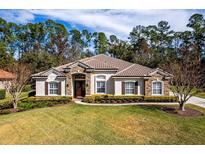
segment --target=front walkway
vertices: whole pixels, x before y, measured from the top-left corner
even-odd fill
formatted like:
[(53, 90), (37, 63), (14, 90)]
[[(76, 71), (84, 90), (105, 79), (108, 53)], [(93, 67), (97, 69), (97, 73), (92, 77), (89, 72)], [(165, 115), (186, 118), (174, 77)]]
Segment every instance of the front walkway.
[[(75, 99), (74, 102), (77, 104), (85, 105), (94, 106), (117, 106), (132, 105), (168, 105), (179, 104), (177, 103), (153, 103), (155, 102), (141, 103), (137, 102), (135, 103), (131, 103), (115, 104), (95, 104), (83, 102), (79, 99)], [(203, 108), (205, 108), (205, 99), (197, 97), (192, 97), (188, 100), (187, 104), (193, 104)]]
[(199, 106), (203, 108), (205, 108), (205, 99), (193, 96), (193, 97), (190, 98), (187, 102), (187, 103), (192, 104)]
[(77, 104), (85, 105), (94, 106), (119, 106), (134, 105), (174, 105), (179, 103), (160, 103), (152, 102), (154, 103), (150, 102), (146, 103), (147, 102), (142, 103), (144, 102), (140, 103), (139, 102), (133, 103), (126, 103), (118, 104), (120, 103), (116, 104), (103, 104), (89, 103), (83, 102), (79, 99), (75, 99), (74, 102)]

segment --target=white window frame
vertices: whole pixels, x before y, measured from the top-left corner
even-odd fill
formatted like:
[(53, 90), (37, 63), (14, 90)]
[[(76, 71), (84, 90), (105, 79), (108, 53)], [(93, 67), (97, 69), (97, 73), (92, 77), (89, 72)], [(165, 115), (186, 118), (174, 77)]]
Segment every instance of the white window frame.
[[(125, 87), (124, 85), (125, 90), (124, 88), (125, 95), (135, 95), (135, 82), (137, 82), (132, 80), (130, 81), (125, 81)], [(132, 94), (126, 93), (126, 83), (133, 83), (134, 85), (134, 93)]]
[[(164, 82), (163, 81), (155, 80), (156, 81), (152, 81), (152, 95), (155, 96), (163, 96), (164, 94)], [(156, 83), (157, 82), (161, 83), (162, 87), (161, 86), (162, 90), (162, 93), (160, 94), (154, 94), (154, 88), (153, 84)]]
[[(58, 96), (58, 82), (52, 81), (53, 82), (48, 82), (48, 94), (51, 96)], [(50, 87), (51, 89), (50, 84), (52, 84), (53, 83), (57, 84), (57, 94), (51, 94), (50, 91)], [(55, 89), (56, 89), (56, 88), (55, 87)]]
[[(95, 93), (98, 94), (106, 94), (107, 92), (107, 84), (106, 86), (107, 82), (106, 79), (106, 75), (98, 75), (96, 76), (95, 77)], [(105, 82), (105, 92), (97, 92), (97, 82)], [(99, 77), (102, 76), (104, 77), (104, 79), (100, 79), (97, 77)]]

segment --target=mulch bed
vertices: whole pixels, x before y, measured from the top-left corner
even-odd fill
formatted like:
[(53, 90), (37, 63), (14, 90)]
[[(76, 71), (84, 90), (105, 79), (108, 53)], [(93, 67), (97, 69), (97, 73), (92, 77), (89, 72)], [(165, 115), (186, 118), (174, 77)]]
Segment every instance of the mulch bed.
[(202, 116), (205, 114), (197, 110), (189, 108), (185, 108), (185, 111), (182, 111), (180, 110), (176, 107), (163, 107), (162, 110), (170, 114), (177, 115), (185, 117), (195, 117)]

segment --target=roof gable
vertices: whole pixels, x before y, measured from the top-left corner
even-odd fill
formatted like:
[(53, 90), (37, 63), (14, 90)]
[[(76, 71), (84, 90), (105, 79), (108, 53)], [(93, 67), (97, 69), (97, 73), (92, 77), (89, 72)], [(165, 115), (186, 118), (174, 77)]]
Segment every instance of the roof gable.
[(54, 74), (59, 77), (65, 77), (65, 74), (59, 71), (54, 68), (51, 68), (51, 69), (38, 73), (37, 73), (31, 76), (34, 77), (47, 77), (51, 74)]
[(137, 64), (132, 64), (132, 65), (123, 70), (119, 72), (112, 76), (115, 77), (136, 77), (147, 76), (152, 70), (151, 68), (147, 67)]
[(154, 70), (148, 74), (151, 76), (155, 74), (159, 74), (165, 76), (172, 77), (173, 75), (161, 69), (157, 68), (156, 69), (152, 69)]

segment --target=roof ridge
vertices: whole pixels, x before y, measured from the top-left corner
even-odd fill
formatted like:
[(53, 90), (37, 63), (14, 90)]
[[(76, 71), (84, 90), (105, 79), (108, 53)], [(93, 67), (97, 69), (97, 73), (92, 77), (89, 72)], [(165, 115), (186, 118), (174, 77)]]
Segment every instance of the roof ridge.
[(115, 74), (114, 75), (114, 76), (120, 74), (120, 73), (125, 71), (135, 65), (135, 63), (131, 65), (120, 71)]
[(87, 57), (79, 60), (80, 61), (87, 59), (89, 59), (86, 61), (92, 60), (92, 59), (101, 55), (101, 56), (105, 54), (99, 54), (91, 57)]

